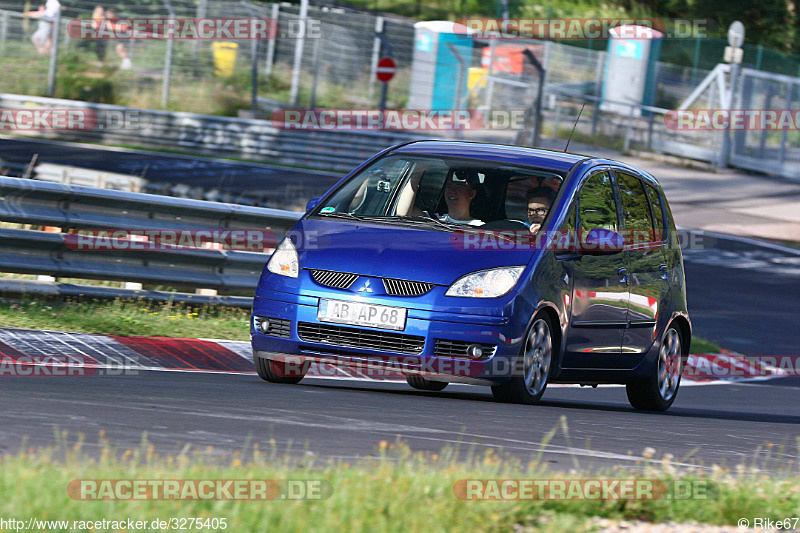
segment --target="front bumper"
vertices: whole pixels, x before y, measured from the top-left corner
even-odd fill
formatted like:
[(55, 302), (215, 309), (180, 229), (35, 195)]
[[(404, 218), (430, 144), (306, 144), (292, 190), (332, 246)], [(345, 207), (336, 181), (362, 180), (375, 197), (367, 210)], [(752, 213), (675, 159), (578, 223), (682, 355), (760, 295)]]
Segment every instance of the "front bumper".
[[(408, 308), (405, 328), (401, 331), (385, 330), (320, 322), (316, 317), (320, 298), (279, 292), (270, 292), (271, 298), (255, 296), (252, 315), (288, 321), (290, 326), (281, 331), (282, 337), (262, 334), (255, 329), (251, 318), (251, 339), (255, 356), (269, 359), (299, 362), (307, 360), (335, 365), (365, 367), (367, 375), (385, 370), (396, 371), (405, 374), (417, 374), (433, 380), (491, 385), (507, 381), (521, 347), (528, 323), (519, 317), (531, 317), (533, 312), (520, 296), (513, 298), (513, 313), (509, 316), (472, 315), (417, 309), (399, 302), (394, 304)], [(369, 334), (405, 335), (424, 339), (421, 350), (416, 353), (412, 351), (389, 351), (370, 347), (347, 345), (349, 341), (335, 342), (311, 340), (305, 332), (317, 325), (340, 328), (349, 335), (358, 336), (358, 330), (367, 330)], [(485, 354), (480, 358), (458, 357), (435, 355), (436, 339), (495, 346), (492, 355)], [(297, 327), (303, 325), (302, 331)]]

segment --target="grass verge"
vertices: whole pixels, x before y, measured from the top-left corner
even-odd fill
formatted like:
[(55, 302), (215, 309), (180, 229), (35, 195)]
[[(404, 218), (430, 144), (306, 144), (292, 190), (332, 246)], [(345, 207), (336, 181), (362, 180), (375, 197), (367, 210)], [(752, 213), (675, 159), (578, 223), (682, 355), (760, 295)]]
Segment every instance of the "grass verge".
[[(171, 455), (158, 455), (143, 436), (142, 445), (132, 450), (116, 450), (101, 430), (98, 442), (69, 444), (66, 433), (57, 434), (57, 446), (3, 457), (0, 478), (0, 511), (5, 518), (52, 520), (78, 521), (85, 520), (168, 520), (172, 518), (226, 519), (228, 531), (261, 531), (266, 526), (279, 531), (428, 531), (433, 523), (439, 531), (465, 531), (588, 530), (593, 517), (654, 522), (734, 524), (742, 518), (794, 516), (800, 505), (800, 477), (769, 478), (749, 468), (676, 471), (670, 455), (657, 460), (651, 451), (645, 450), (646, 459), (630, 470), (619, 469), (604, 473), (577, 471), (564, 475), (548, 471), (539, 453), (526, 463), (488, 449), (483, 453), (451, 447), (431, 456), (412, 452), (403, 442), (380, 442), (373, 458), (351, 464), (342, 460), (320, 460), (312, 454), (280, 449), (271, 440), (264, 449), (248, 445), (247, 451), (218, 455), (213, 449), (191, 450), (188, 446)], [(330, 487), (327, 499), (254, 501), (182, 500), (144, 500), (89, 501), (72, 499), (66, 489), (72, 480), (177, 480), (192, 479), (319, 480)], [(702, 496), (661, 498), (650, 501), (616, 499), (484, 501), (463, 500), (456, 497), (454, 486), (459, 480), (482, 479), (591, 479), (659, 480), (672, 487), (679, 481), (713, 487)], [(50, 531), (65, 530), (51, 526)]]
[(107, 300), (95, 299), (86, 301), (37, 299), (0, 299), (0, 324), (7, 327), (133, 336), (151, 336), (197, 338), (212, 338), (249, 341), (249, 310), (222, 306), (176, 304), (172, 303), (151, 303), (139, 300)]

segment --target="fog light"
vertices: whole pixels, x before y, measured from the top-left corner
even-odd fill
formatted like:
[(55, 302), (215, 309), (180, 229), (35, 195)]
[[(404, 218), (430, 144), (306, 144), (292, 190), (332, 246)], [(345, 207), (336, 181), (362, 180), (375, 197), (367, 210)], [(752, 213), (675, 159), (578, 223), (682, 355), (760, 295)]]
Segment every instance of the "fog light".
[(469, 357), (477, 359), (481, 357), (483, 354), (483, 349), (479, 346), (475, 344), (471, 345), (467, 348), (467, 353)]
[(254, 316), (254, 327), (258, 332), (263, 334), (267, 334), (270, 326), (269, 319), (262, 317)]

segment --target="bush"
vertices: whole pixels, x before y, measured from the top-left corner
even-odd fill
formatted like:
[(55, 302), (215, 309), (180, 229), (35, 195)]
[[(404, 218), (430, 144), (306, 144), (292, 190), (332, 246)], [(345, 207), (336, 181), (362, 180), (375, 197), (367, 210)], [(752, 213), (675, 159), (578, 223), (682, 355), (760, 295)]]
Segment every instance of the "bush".
[(59, 61), (59, 69), (57, 78), (56, 97), (89, 102), (115, 104), (115, 99), (114, 83), (108, 79), (116, 69), (109, 67), (96, 67), (84, 60), (82, 56), (76, 53), (62, 55)]

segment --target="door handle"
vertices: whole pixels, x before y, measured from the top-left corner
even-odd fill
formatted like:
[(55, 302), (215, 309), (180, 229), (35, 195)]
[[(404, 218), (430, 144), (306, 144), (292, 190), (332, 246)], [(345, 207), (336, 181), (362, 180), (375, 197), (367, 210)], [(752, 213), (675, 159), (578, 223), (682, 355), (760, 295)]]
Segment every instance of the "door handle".
[(627, 268), (622, 267), (618, 271), (618, 275), (620, 276), (620, 280), (619, 278), (620, 283), (627, 283)]
[(660, 272), (661, 270), (661, 276), (659, 276), (663, 279), (667, 279), (668, 277), (668, 269), (667, 265), (661, 265), (659, 268)]
[(576, 261), (580, 260), (582, 256), (578, 252), (565, 252), (559, 253), (554, 256), (557, 261)]

